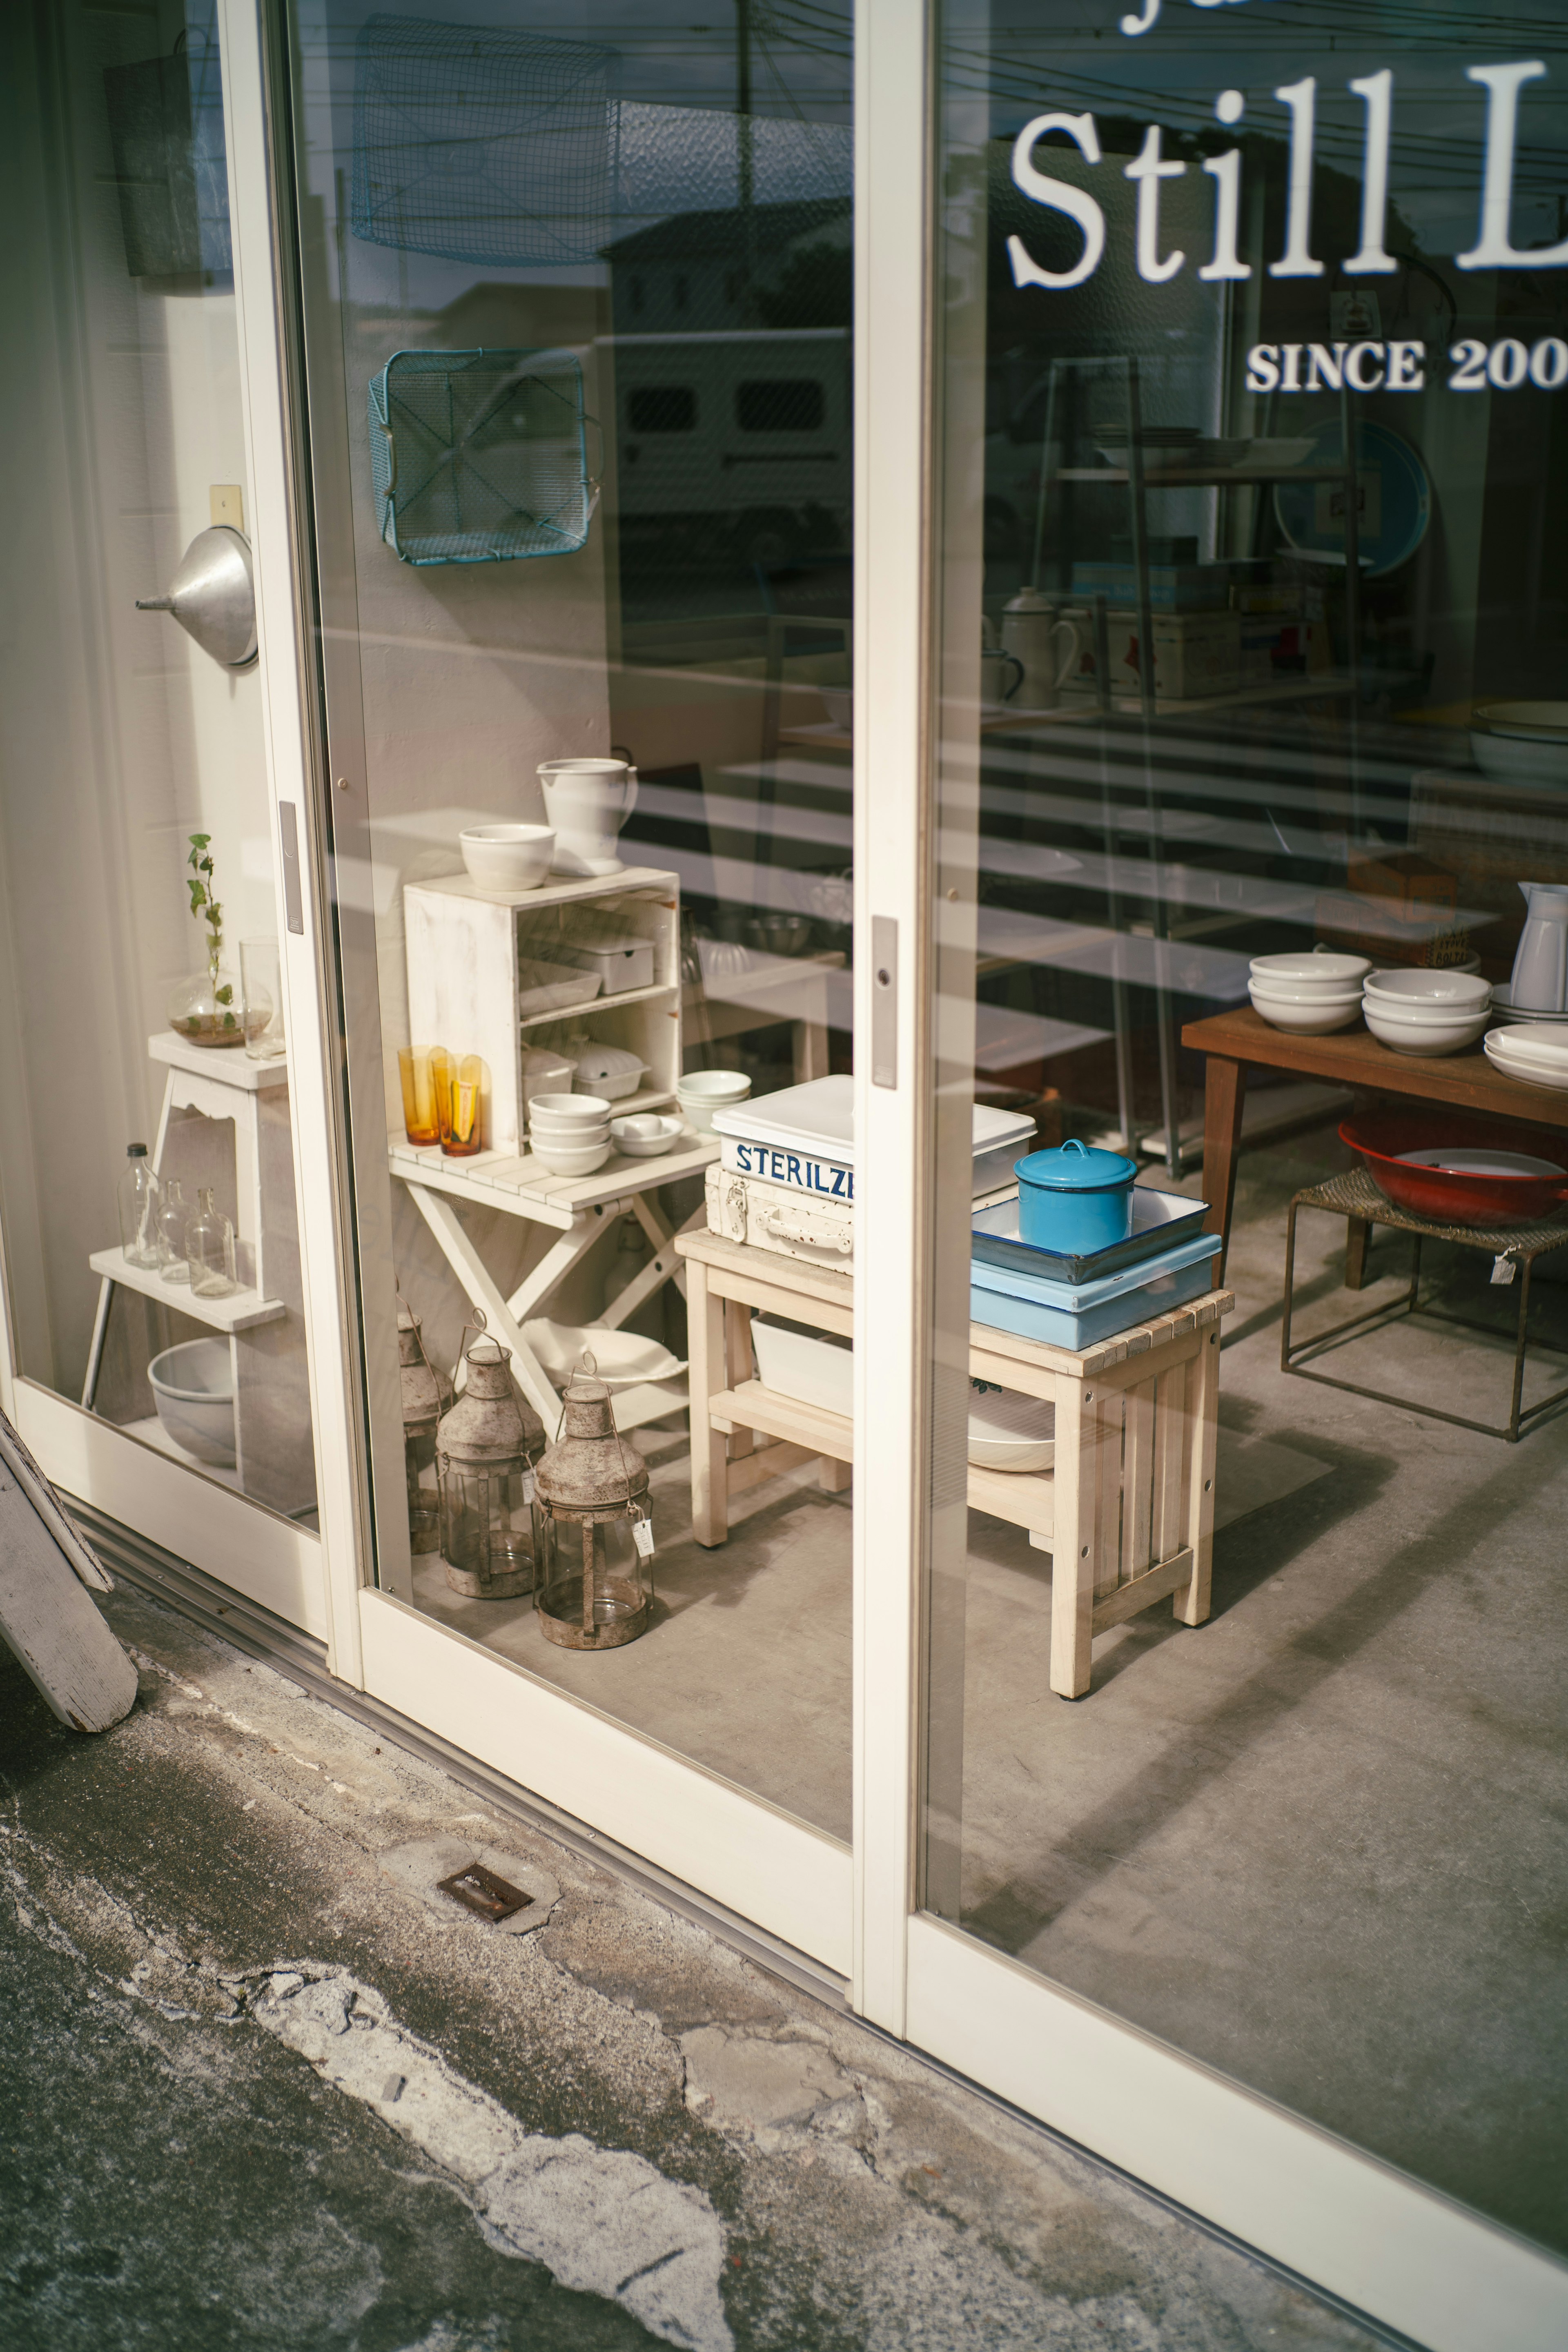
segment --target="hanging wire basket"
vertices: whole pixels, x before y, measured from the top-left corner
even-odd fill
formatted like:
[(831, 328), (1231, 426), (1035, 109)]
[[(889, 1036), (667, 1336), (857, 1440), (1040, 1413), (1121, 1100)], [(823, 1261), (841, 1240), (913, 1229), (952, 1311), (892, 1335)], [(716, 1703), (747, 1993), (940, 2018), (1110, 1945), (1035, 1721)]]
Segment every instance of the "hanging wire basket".
[(586, 426), (598, 424), (584, 415), (582, 369), (573, 353), (563, 351), (478, 350), (468, 352), (402, 352), (395, 354), (369, 386), (369, 428), (377, 524), (382, 537), (404, 561), (416, 565), (490, 562), (575, 552), (584, 546), (600, 485), (587, 472)]
[(366, 241), (489, 266), (594, 261), (612, 232), (618, 115), (609, 89), (615, 53), (605, 48), (489, 27), (381, 14), (366, 20), (357, 42), (351, 226)]

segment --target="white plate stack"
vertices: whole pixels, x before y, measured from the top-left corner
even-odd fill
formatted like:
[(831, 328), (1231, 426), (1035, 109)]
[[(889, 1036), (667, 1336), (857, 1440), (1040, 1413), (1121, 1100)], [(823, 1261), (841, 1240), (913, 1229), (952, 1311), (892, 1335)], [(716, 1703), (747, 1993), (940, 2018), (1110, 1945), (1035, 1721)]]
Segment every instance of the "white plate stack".
[(1526, 1084), (1559, 1090), (1568, 1090), (1568, 1022), (1559, 1021), (1513, 1024), (1490, 1031), (1484, 1038), (1484, 1051), (1492, 1065), (1509, 1076)]

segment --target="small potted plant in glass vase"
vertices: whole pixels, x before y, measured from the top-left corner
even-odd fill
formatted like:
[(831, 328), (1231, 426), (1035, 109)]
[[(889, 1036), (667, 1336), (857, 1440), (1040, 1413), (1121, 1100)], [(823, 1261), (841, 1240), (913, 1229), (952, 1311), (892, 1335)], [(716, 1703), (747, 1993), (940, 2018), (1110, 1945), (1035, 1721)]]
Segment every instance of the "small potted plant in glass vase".
[(191, 1044), (210, 1047), (238, 1045), (245, 1041), (236, 979), (223, 965), (223, 908), (214, 894), (215, 871), (210, 835), (199, 833), (189, 836), (188, 879), (191, 915), (205, 925), (206, 967), (181, 982), (171, 995), (166, 1012), (172, 1030)]

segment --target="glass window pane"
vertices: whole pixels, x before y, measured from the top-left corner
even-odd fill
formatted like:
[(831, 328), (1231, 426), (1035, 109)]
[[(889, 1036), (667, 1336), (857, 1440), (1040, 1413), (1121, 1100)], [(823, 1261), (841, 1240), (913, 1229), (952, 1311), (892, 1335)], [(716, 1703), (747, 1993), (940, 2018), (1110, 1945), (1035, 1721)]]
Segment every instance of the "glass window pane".
[[(1542, 1924), (1561, 1896), (1555, 1603), (1568, 1357), (1564, 980), (1567, 617), (1554, 553), (1568, 494), (1568, 288), (1562, 26), (1548, 10), (1114, 7), (946, 8), (940, 163), (941, 453), (936, 1428), (970, 1412), (967, 1459), (936, 1449), (924, 1904), (999, 1949), (1522, 2231), (1562, 2247), (1561, 1966)], [(989, 1108), (1034, 1123), (1017, 1182), (982, 1184), (972, 1134)]]
[(0, 1154), (15, 1357), (22, 1376), (76, 1401), (173, 1458), (277, 1511), (313, 1525), (315, 1502), (269, 810), (249, 567), (247, 497), (217, 30), (213, 1), (119, 13), (63, 1), (6, 18), (5, 67), (7, 309), (15, 346), (5, 381), (12, 530), (0, 639), (0, 818), (5, 838), (6, 1119)]
[[(795, 1176), (759, 1184), (748, 1121), (816, 1117), (825, 1190), (848, 1175), (850, 1054), (851, 59), (847, 5), (797, 21), (744, 4), (708, 27), (661, 4), (637, 13), (515, 0), (476, 26), (470, 0), (410, 12), (302, 0), (294, 11), (307, 357), (334, 830), (379, 1580), (432, 1617), (837, 1836), (849, 1833), (847, 1404), (842, 1402), (851, 1228)], [(584, 1355), (606, 1382), (621, 1448), (599, 1454), (605, 1520), (562, 1519), (541, 1454)], [(722, 1246), (767, 1266), (809, 1329), (757, 1338), (700, 1256), (714, 1225)], [(474, 1454), (476, 1325), (495, 1440), (506, 1460)], [(657, 1549), (644, 1562), (626, 1528), (647, 1508)]]

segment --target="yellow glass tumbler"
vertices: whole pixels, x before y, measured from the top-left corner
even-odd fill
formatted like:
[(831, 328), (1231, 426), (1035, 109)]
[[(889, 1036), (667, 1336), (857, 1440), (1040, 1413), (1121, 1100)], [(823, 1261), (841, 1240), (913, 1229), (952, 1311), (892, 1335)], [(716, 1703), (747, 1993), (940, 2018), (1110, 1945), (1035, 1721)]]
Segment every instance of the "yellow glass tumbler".
[(483, 1150), (483, 1110), (489, 1074), (483, 1058), (476, 1055), (467, 1055), (450, 1063), (447, 1085), (437, 1096), (442, 1113), (440, 1139), (442, 1152), (452, 1157), (474, 1156)]
[(433, 1146), (443, 1141), (443, 1108), (449, 1089), (451, 1057), (444, 1047), (406, 1046), (399, 1049), (398, 1058), (406, 1139), (413, 1146)]

